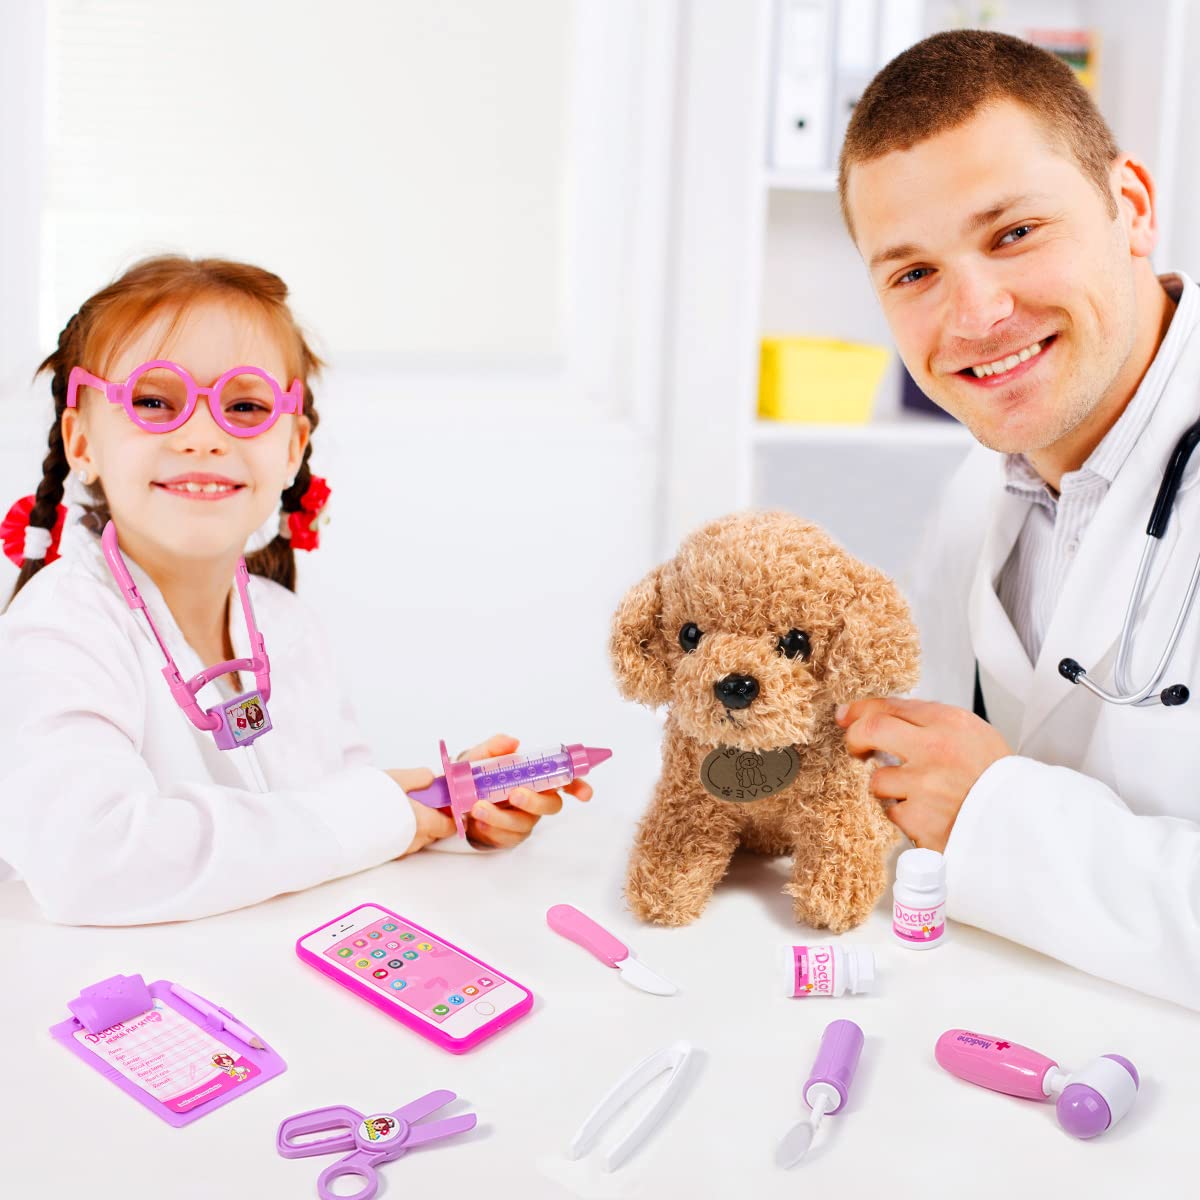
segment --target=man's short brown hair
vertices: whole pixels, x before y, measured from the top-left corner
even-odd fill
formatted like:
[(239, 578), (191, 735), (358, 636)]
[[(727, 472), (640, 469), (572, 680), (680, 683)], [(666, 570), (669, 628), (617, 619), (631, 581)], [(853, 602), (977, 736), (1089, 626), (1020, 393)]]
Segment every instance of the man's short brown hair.
[(958, 30), (933, 34), (897, 56), (877, 73), (853, 111), (840, 155), (838, 187), (843, 216), (853, 237), (854, 231), (847, 203), (847, 186), (850, 167), (914, 145), (967, 122), (986, 105), (1006, 100), (1020, 103), (1043, 125), (1050, 137), (1068, 153), (1104, 196), (1111, 217), (1118, 213), (1109, 188), (1109, 171), (1120, 150), (1108, 125), (1070, 67), (1050, 53), (1020, 39), (999, 33), (974, 30)]

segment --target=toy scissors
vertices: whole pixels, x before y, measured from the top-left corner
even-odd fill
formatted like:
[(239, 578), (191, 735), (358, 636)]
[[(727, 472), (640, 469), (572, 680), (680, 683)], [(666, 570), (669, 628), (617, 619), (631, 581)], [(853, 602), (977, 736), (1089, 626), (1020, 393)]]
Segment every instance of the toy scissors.
[[(377, 1165), (399, 1158), (409, 1150), (424, 1143), (472, 1129), (476, 1124), (476, 1114), (469, 1113), (419, 1126), (412, 1124), (457, 1098), (454, 1092), (439, 1089), (429, 1093), (390, 1113), (366, 1115), (345, 1106), (334, 1106), (310, 1111), (287, 1118), (280, 1125), (277, 1136), (277, 1149), (281, 1156), (292, 1158), (351, 1151), (345, 1158), (327, 1167), (318, 1178), (317, 1191), (320, 1200), (372, 1200), (378, 1188)], [(329, 1188), (333, 1181), (345, 1175), (357, 1175), (367, 1181), (361, 1191), (351, 1194), (334, 1192)], [(296, 1143), (294, 1138), (335, 1130), (334, 1136)]]

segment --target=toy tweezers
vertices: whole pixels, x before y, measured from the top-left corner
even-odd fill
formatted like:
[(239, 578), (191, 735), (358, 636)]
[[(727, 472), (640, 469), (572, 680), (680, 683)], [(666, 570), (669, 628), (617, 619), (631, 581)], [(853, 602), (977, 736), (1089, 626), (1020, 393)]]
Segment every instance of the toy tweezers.
[[(476, 1123), (476, 1114), (469, 1113), (420, 1125), (414, 1123), (457, 1098), (454, 1092), (439, 1090), (427, 1094), (390, 1113), (366, 1115), (345, 1106), (333, 1106), (306, 1112), (284, 1119), (277, 1132), (277, 1150), (282, 1157), (293, 1158), (334, 1153), (343, 1150), (352, 1151), (344, 1158), (328, 1166), (318, 1178), (317, 1191), (320, 1200), (372, 1200), (378, 1189), (377, 1166), (400, 1157), (409, 1150), (428, 1142), (472, 1129)], [(354, 1174), (365, 1180), (363, 1188), (356, 1193), (336, 1192), (331, 1189), (335, 1179)], [(332, 1131), (334, 1136), (297, 1142), (296, 1138)]]
[(694, 1052), (694, 1047), (686, 1041), (679, 1041), (652, 1054), (634, 1067), (610, 1090), (588, 1116), (573, 1138), (569, 1150), (569, 1158), (578, 1159), (595, 1144), (601, 1130), (634, 1096), (665, 1071), (670, 1072), (670, 1077), (662, 1093), (629, 1133), (608, 1152), (604, 1159), (604, 1170), (611, 1171), (621, 1166), (662, 1121), (670, 1108), (680, 1098), (686, 1067)]

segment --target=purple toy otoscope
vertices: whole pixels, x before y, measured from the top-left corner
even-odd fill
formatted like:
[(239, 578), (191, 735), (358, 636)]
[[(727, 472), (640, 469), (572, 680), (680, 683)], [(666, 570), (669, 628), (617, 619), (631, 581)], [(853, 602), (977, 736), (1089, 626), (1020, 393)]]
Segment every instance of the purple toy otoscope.
[(501, 756), (473, 762), (455, 762), (450, 759), (444, 740), (438, 744), (444, 771), (429, 787), (408, 792), (410, 798), (428, 807), (450, 809), (460, 836), (466, 837), (465, 817), (477, 800), (503, 795), (517, 788), (527, 788), (537, 791), (554, 790), (588, 774), (591, 769), (611, 757), (612, 750), (587, 747), (580, 744), (563, 744), (550, 749)]

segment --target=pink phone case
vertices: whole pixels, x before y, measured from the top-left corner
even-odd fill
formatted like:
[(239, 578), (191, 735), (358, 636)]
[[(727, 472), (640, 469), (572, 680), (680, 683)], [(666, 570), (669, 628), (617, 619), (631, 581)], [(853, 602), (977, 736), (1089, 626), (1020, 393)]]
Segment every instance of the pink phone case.
[[(296, 941), (296, 951), (300, 959), (417, 1033), (452, 1053), (461, 1054), (473, 1048), (529, 1012), (533, 1004), (533, 995), (527, 987), (440, 936), (378, 903), (370, 902), (358, 906), (326, 922), (303, 935)], [(339, 970), (332, 962), (301, 945), (305, 939), (368, 907), (375, 909), (395, 919), (397, 923), (424, 934), (478, 964), (483, 972), (521, 988), (527, 994), (523, 1000), (463, 1038), (456, 1038), (425, 1021), (400, 1001), (392, 999), (369, 984)]]

